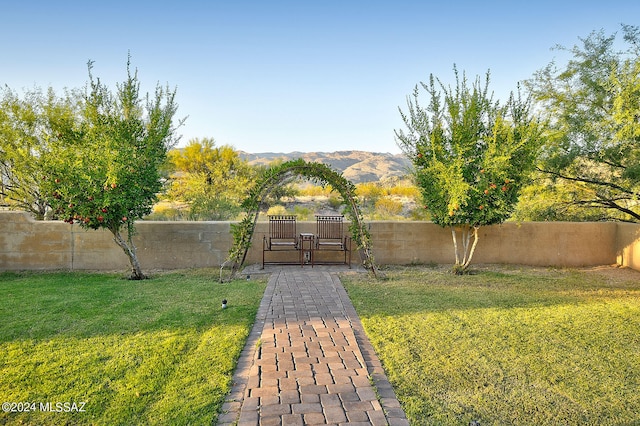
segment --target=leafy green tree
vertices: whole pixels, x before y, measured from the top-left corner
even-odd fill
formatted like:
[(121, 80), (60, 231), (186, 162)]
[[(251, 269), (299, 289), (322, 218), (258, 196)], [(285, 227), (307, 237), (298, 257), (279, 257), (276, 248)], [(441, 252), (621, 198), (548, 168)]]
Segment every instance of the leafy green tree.
[(169, 152), (169, 161), (173, 172), (171, 185), (167, 193), (168, 199), (184, 201), (190, 205), (189, 218), (194, 219), (217, 220), (228, 220), (237, 216), (241, 210), (240, 206), (248, 190), (254, 182), (257, 171), (239, 156), (238, 152), (228, 145), (216, 147), (214, 139), (208, 138), (191, 140), (187, 146), (181, 149), (174, 149)]
[(58, 97), (51, 87), (45, 94), (38, 88), (26, 91), (22, 97), (9, 88), (0, 88), (0, 195), (10, 207), (30, 212), (39, 220), (43, 220), (49, 208), (47, 198), (42, 192), (40, 176), (43, 162), (48, 154), (48, 145), (57, 139), (74, 137), (74, 129), (77, 124), (77, 107), (79, 96), (77, 92), (66, 92), (64, 97)]
[(592, 33), (571, 49), (557, 47), (573, 56), (562, 67), (553, 62), (537, 72), (527, 83), (540, 109), (547, 115), (553, 130), (552, 137), (544, 150), (540, 170), (546, 174), (551, 185), (566, 187), (561, 191), (568, 191), (576, 197), (559, 204), (571, 204), (600, 212), (592, 216), (610, 219), (634, 221), (640, 220), (640, 123), (640, 33), (639, 28), (622, 24), (622, 51), (616, 40), (618, 34), (606, 35), (601, 31)]
[(574, 222), (595, 221), (609, 220), (610, 216), (605, 209), (586, 209), (574, 201), (588, 198), (589, 190), (584, 184), (566, 183), (552, 178), (547, 174), (539, 172), (534, 172), (533, 182), (522, 189), (518, 203), (511, 219), (518, 221), (570, 221)]
[(84, 228), (109, 230), (130, 261), (132, 279), (146, 279), (142, 271), (132, 238), (135, 232), (134, 222), (149, 213), (162, 187), (160, 169), (166, 158), (167, 151), (174, 143), (175, 128), (173, 119), (177, 109), (174, 91), (157, 86), (154, 96), (141, 97), (137, 70), (133, 75), (127, 62), (127, 79), (117, 86), (115, 94), (98, 79), (93, 79), (91, 61), (89, 67), (89, 82), (83, 98), (79, 125), (71, 138), (63, 137), (50, 143), (50, 154), (43, 168), (43, 185), (55, 214), (71, 223), (78, 223)]
[[(489, 92), (489, 72), (483, 85), (478, 76), (470, 88), (464, 73), (461, 80), (458, 71), (454, 66), (456, 87), (448, 87), (431, 75), (428, 84), (420, 83), (407, 101), (407, 112), (399, 111), (408, 130), (396, 130), (397, 143), (413, 163), (416, 181), (426, 206), (434, 222), (443, 227), (451, 227), (455, 256), (454, 272), (461, 273), (468, 268), (478, 241), (478, 230), (480, 226), (500, 223), (507, 219), (512, 212), (520, 190), (534, 167), (537, 153), (541, 143), (543, 126), (531, 115), (529, 100), (512, 94), (503, 107)], [(419, 103), (420, 87), (430, 96), (428, 106), (424, 107)], [(457, 232), (461, 234), (461, 245), (458, 244)]]

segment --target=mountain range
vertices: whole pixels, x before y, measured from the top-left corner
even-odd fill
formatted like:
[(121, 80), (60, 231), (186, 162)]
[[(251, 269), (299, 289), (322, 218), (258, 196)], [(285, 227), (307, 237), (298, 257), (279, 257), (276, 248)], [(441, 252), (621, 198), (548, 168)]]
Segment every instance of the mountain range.
[(334, 152), (301, 152), (279, 153), (272, 152), (252, 153), (240, 152), (240, 157), (244, 159), (253, 165), (268, 165), (276, 160), (284, 162), (301, 158), (308, 162), (316, 162), (325, 164), (342, 173), (344, 177), (354, 183), (373, 182), (383, 181), (395, 178), (401, 178), (411, 173), (411, 163), (407, 157), (402, 154), (380, 153), (364, 151), (336, 151)]

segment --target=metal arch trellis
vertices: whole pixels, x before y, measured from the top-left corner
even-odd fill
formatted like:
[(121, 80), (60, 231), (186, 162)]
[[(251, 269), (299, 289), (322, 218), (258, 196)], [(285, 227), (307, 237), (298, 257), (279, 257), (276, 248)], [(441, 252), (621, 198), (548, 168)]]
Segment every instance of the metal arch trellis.
[(233, 279), (244, 263), (249, 249), (260, 209), (263, 203), (263, 199), (275, 189), (283, 184), (300, 176), (317, 181), (324, 185), (328, 184), (341, 195), (350, 224), (351, 237), (356, 242), (364, 267), (377, 277), (376, 267), (371, 250), (370, 235), (366, 227), (355, 196), (355, 186), (338, 172), (324, 164), (309, 162), (299, 159), (286, 162), (268, 169), (260, 181), (250, 192), (242, 205), (247, 215), (238, 223), (230, 225), (233, 237), (233, 245), (229, 252), (228, 258), (221, 267), (221, 282), (222, 280), (222, 271), (226, 265), (231, 265), (231, 274), (229, 279)]

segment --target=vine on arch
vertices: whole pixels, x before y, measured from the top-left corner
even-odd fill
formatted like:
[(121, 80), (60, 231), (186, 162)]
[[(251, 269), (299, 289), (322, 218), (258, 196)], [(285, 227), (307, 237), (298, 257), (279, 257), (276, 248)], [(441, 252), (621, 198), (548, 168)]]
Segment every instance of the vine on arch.
[(375, 276), (377, 275), (376, 268), (371, 250), (370, 235), (366, 227), (355, 196), (355, 186), (338, 172), (326, 165), (319, 163), (307, 162), (302, 159), (297, 159), (280, 164), (267, 170), (260, 181), (251, 190), (241, 206), (247, 214), (239, 223), (231, 225), (233, 240), (233, 245), (229, 252), (229, 256), (223, 267), (227, 264), (232, 264), (231, 279), (235, 276), (245, 260), (249, 249), (260, 209), (265, 198), (278, 187), (291, 181), (300, 176), (319, 182), (324, 185), (329, 185), (341, 195), (345, 208), (345, 212), (350, 220), (350, 230), (352, 239), (356, 244), (364, 266)]

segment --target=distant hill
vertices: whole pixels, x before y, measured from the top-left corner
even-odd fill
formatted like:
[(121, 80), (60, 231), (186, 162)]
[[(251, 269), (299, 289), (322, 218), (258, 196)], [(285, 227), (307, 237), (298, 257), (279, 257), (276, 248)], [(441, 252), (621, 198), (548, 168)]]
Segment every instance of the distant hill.
[(326, 164), (338, 171), (342, 172), (344, 177), (355, 183), (382, 181), (391, 178), (405, 176), (410, 173), (411, 165), (410, 161), (402, 154), (379, 153), (363, 151), (337, 151), (335, 152), (306, 152), (274, 153), (270, 152), (262, 153), (253, 153), (239, 152), (241, 157), (253, 165), (267, 165), (276, 160), (287, 161), (301, 158), (308, 162), (316, 162)]

